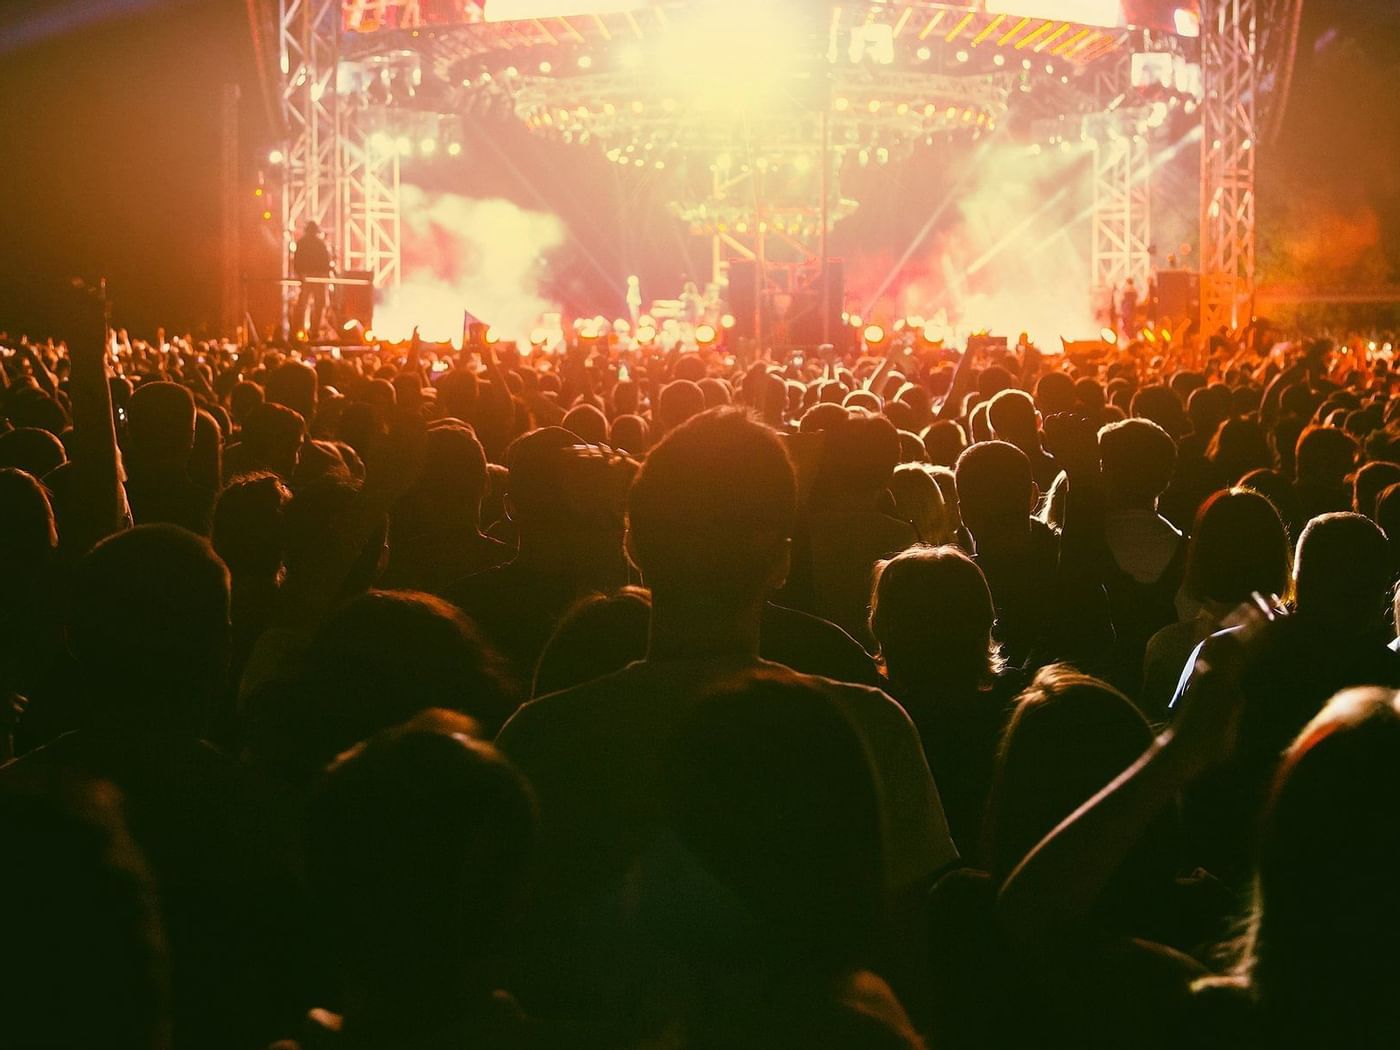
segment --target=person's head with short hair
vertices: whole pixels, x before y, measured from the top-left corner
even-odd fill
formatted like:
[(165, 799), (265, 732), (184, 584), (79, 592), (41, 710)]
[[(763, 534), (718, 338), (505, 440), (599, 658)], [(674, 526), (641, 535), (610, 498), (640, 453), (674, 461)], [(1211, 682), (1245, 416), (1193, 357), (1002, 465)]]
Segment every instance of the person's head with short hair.
[(213, 512), (212, 545), (229, 570), (234, 580), (248, 579), (279, 580), (283, 562), (283, 517), (292, 494), (277, 476), (270, 472), (243, 475), (232, 480), (219, 495)]
[(826, 694), (786, 669), (748, 671), (716, 686), (691, 712), (673, 735), (661, 763), (663, 824), (693, 859), (725, 890), (753, 924), (746, 949), (827, 975), (850, 967), (869, 944), (884, 914), (884, 849), (878, 783), (866, 749), (849, 719)]
[(1341, 488), (1354, 468), (1358, 452), (1355, 440), (1340, 429), (1324, 426), (1307, 426), (1298, 439), (1295, 452), (1296, 475), (1299, 482), (1329, 488)]
[(628, 551), (659, 605), (663, 601), (697, 601), (724, 606), (758, 603), (786, 580), (796, 511), (796, 480), (786, 449), (773, 431), (737, 409), (714, 409), (701, 414), (666, 436), (651, 452), (633, 484), (628, 501)]
[(229, 404), (232, 421), (241, 426), (249, 411), (256, 406), (265, 403), (265, 394), (263, 388), (257, 384), (250, 381), (241, 380), (234, 385), (229, 395)]
[(1196, 517), (1188, 547), (1184, 586), (1185, 592), (1198, 601), (1234, 607), (1249, 600), (1252, 594), (1286, 597), (1289, 590), (1290, 556), (1288, 537), (1280, 514), (1266, 497), (1245, 487), (1216, 492), (1202, 505)]
[(851, 417), (847, 409), (833, 402), (823, 401), (813, 406), (802, 415), (799, 425), (799, 432), (805, 434), (827, 431), (843, 423)]
[(285, 406), (297, 412), (309, 426), (314, 421), (318, 397), (318, 377), (314, 368), (296, 361), (287, 361), (273, 369), (267, 376), (264, 386), (266, 401)]
[(1232, 485), (1254, 470), (1274, 468), (1274, 458), (1265, 429), (1254, 419), (1231, 416), (1219, 425), (1206, 450), (1207, 458), (1215, 467), (1222, 479)]
[(1000, 651), (992, 636), (995, 614), (991, 594), (982, 571), (966, 554), (951, 546), (932, 547), (918, 546), (876, 565), (870, 619), (870, 630), (879, 645), (879, 656), (897, 692), (960, 693), (988, 685), (1003, 668)]
[(1028, 534), (1030, 518), (1038, 497), (1030, 463), (1024, 452), (1007, 442), (990, 441), (973, 444), (959, 456), (955, 471), (961, 519), (978, 543), (997, 537), (1012, 537)]
[(733, 401), (733, 393), (728, 383), (723, 379), (716, 377), (707, 377), (699, 380), (697, 384), (702, 392), (706, 409), (730, 405)]
[(988, 402), (988, 420), (995, 438), (1015, 445), (1028, 453), (1039, 450), (1040, 441), (1039, 432), (1040, 420), (1033, 399), (1023, 391), (1009, 388), (998, 393)]
[(1375, 520), (1377, 504), (1380, 495), (1387, 487), (1400, 481), (1400, 464), (1386, 461), (1366, 463), (1356, 474), (1353, 483), (1353, 511)]
[(0, 469), (13, 469), (25, 472), (37, 478), (42, 478), (67, 462), (67, 453), (61, 440), (48, 430), (34, 427), (17, 427), (8, 431), (0, 432)]
[(1386, 539), (1375, 523), (1358, 514), (1334, 513), (1315, 517), (1304, 529), (1298, 541), (1294, 572), (1297, 613), (1333, 629), (1363, 633), (1383, 630), (1390, 607), (1392, 588), (1391, 557)]
[[(429, 712), (407, 725), (378, 734), (339, 759), (326, 774), (309, 805), (305, 848), (307, 879), (325, 941), (357, 1006), (382, 1026), (433, 1028), (447, 1019), (424, 1018), (419, 1011), (435, 1003), (446, 1015), (460, 1009), (461, 996), (486, 996), (497, 989), (489, 975), (508, 944), (511, 929), (526, 897), (537, 819), (533, 796), (523, 777), (492, 746), (470, 737), (460, 719)], [(352, 1007), (344, 1016), (347, 1033), (363, 1020)]]
[(600, 445), (607, 444), (609, 433), (607, 418), (596, 405), (585, 403), (577, 404), (566, 413), (561, 423), (562, 427), (577, 435), (583, 443)]
[(1035, 385), (1034, 401), (1037, 409), (1044, 416), (1075, 411), (1077, 399), (1074, 380), (1067, 373), (1055, 371), (1042, 375)]
[(645, 419), (634, 414), (616, 416), (609, 429), (608, 443), (613, 447), (638, 457), (644, 456), (651, 448), (651, 438), (650, 429)]
[(535, 672), (533, 695), (539, 697), (580, 685), (616, 671), (646, 656), (651, 605), (650, 594), (642, 588), (628, 587), (612, 595), (594, 594), (580, 600), (561, 618), (541, 655)]
[(1170, 436), (1158, 425), (1146, 419), (1132, 418), (1105, 426), (1099, 433), (1098, 441), (1105, 487), (1110, 503), (1118, 507), (1155, 510), (1158, 499), (1171, 482), (1176, 462), (1176, 445)]
[(564, 451), (580, 443), (579, 436), (560, 427), (545, 427), (530, 432), (515, 439), (506, 450), (506, 465), (509, 471), (506, 493), (506, 509), (522, 535), (552, 532), (559, 520), (563, 499), (563, 473)]
[(1149, 420), (1156, 424), (1174, 440), (1178, 439), (1187, 429), (1186, 414), (1181, 401), (1171, 388), (1161, 383), (1143, 387), (1133, 394), (1129, 410), (1130, 416)]
[(283, 405), (269, 402), (254, 406), (245, 414), (240, 443), (240, 461), (248, 470), (267, 470), (288, 481), (296, 474), (303, 443), (306, 439), (306, 422), (298, 412)]
[(124, 451), (133, 466), (182, 467), (187, 461), (194, 445), (195, 435), (196, 408), (193, 396), (187, 388), (176, 383), (163, 381), (142, 384), (133, 394), (129, 410)]
[(486, 455), (474, 431), (466, 425), (455, 424), (435, 425), (427, 433), (422, 473), (394, 511), (395, 527), (402, 525), (406, 540), (425, 535), (448, 535), (462, 530), (477, 531), (480, 524), (481, 505), (485, 495), (487, 463)]
[(990, 421), (989, 412), (989, 403), (983, 399), (971, 407), (967, 413), (968, 425), (973, 443), (989, 442), (995, 440)]
[(370, 590), (341, 604), (315, 632), (305, 658), (319, 696), (318, 713), (311, 728), (319, 747), (313, 759), (322, 764), (349, 746), (379, 731), (404, 722), (425, 709), (453, 710), (471, 718), (491, 736), (513, 711), (518, 699), (514, 683), (507, 681), (499, 657), (480, 636), (474, 624), (456, 607), (435, 596), (413, 591)]
[(94, 690), (84, 698), (89, 722), (143, 730), (200, 731), (209, 705), (224, 687), (230, 645), (229, 572), (207, 540), (174, 525), (145, 525), (109, 536), (83, 557), (75, 568), (68, 617), (69, 644), (84, 679)]
[(664, 434), (706, 410), (705, 393), (696, 383), (688, 380), (675, 380), (665, 386), (658, 397), (653, 416), (653, 424), (658, 434)]
[(1229, 388), (1223, 384), (1217, 384), (1198, 387), (1190, 393), (1187, 399), (1187, 414), (1191, 424), (1191, 432), (1199, 438), (1209, 439), (1230, 414), (1230, 399)]
[(1373, 519), (1390, 541), (1393, 546), (1400, 547), (1400, 482), (1388, 486), (1377, 496), (1375, 515)]
[(921, 434), (929, 462), (936, 466), (953, 467), (961, 454), (968, 445), (967, 437), (961, 426), (954, 420), (941, 420), (933, 423)]
[(852, 417), (841, 421), (826, 431), (813, 501), (835, 505), (844, 510), (855, 509), (873, 510), (877, 499), (888, 487), (892, 474), (903, 458), (899, 433), (888, 419), (880, 416)]
[(999, 365), (991, 365), (981, 371), (977, 378), (977, 390), (983, 398), (989, 400), (1002, 391), (1013, 388), (1015, 384), (1015, 377), (1005, 368)]

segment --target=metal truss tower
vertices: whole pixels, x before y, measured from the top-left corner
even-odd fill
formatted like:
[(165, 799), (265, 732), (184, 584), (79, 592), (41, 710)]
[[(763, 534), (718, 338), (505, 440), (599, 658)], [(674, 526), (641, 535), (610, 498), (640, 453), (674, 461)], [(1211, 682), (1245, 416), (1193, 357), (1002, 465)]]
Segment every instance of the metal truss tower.
[(1129, 277), (1144, 295), (1152, 272), (1151, 179), (1152, 160), (1148, 137), (1140, 132), (1136, 112), (1122, 107), (1131, 87), (1130, 56), (1125, 56), (1096, 72), (1095, 93), (1101, 111), (1086, 120), (1086, 130), (1092, 137), (1093, 195), (1091, 259), (1091, 285), (1095, 302), (1108, 302)]
[[(342, 0), (279, 0), (277, 9), (280, 106), (286, 144), (283, 149), (282, 220), (283, 253), (289, 276), (293, 243), (307, 222), (314, 221), (321, 227), (342, 270), (369, 270), (377, 288), (397, 284), (401, 276), (400, 242), (399, 155), (395, 148), (376, 145), (383, 137), (371, 135), (365, 109), (340, 89)], [(283, 322), (287, 320), (288, 297), (284, 295)]]
[(1256, 157), (1259, 140), (1258, 114), (1261, 65), (1258, 18), (1263, 0), (1204, 0), (1201, 46), (1204, 87), (1201, 189), (1201, 329), (1207, 336), (1224, 328), (1238, 328), (1251, 319), (1256, 277), (1255, 196)]

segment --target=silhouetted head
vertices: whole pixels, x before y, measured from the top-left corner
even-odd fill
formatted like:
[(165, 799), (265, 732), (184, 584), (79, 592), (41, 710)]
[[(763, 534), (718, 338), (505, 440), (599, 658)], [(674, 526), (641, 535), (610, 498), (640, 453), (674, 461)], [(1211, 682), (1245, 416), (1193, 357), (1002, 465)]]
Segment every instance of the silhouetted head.
[(1272, 469), (1275, 460), (1266, 433), (1258, 422), (1250, 418), (1231, 417), (1221, 423), (1209, 444), (1206, 453), (1209, 460), (1214, 464), (1222, 478), (1229, 484), (1236, 484), (1245, 476), (1257, 469)]
[(583, 443), (603, 445), (608, 443), (608, 424), (606, 416), (596, 405), (584, 403), (576, 405), (567, 412), (562, 421), (563, 428), (577, 435)]
[(1298, 543), (1295, 566), (1295, 589), (1298, 612), (1334, 627), (1370, 633), (1381, 629), (1389, 610), (1392, 580), (1390, 555), (1385, 536), (1375, 524), (1363, 516), (1347, 513), (1333, 513), (1314, 518), (1304, 529)]
[(459, 721), (429, 714), (407, 726), (379, 734), (335, 762), (310, 803), (306, 847), (307, 879), (328, 941), (347, 980), (373, 1001), (431, 1001), (435, 996), (480, 994), (487, 969), (480, 964), (499, 954), (527, 886), (536, 820), (531, 792), (523, 779), (495, 749), (466, 735)]
[(1356, 442), (1341, 429), (1322, 426), (1309, 426), (1303, 431), (1296, 444), (1296, 474), (1299, 481), (1326, 487), (1341, 487), (1354, 467), (1358, 452)]
[(830, 430), (840, 425), (850, 418), (848, 410), (838, 404), (830, 402), (821, 402), (809, 409), (802, 415), (799, 425), (799, 432), (806, 434)]
[(914, 547), (876, 566), (870, 621), (871, 633), (880, 645), (880, 655), (891, 678), (902, 690), (918, 690), (936, 697), (941, 690), (959, 692), (988, 684), (1002, 666), (998, 648), (992, 638), (995, 615), (990, 591), (980, 568), (956, 547)]
[(66, 785), (61, 792), (9, 785), (0, 793), (0, 845), (6, 860), (0, 868), (0, 892), (7, 901), (4, 952), (0, 954), (0, 1006), (5, 1018), (0, 1044), (6, 1050), (43, 1047), (47, 1050), (85, 1050), (99, 1046), (117, 1050), (166, 1050), (170, 1045), (169, 993), (164, 941), (153, 891), (142, 861), (121, 823), (117, 793), (109, 784)]
[(486, 733), (493, 734), (515, 708), (515, 693), (502, 674), (499, 659), (479, 635), (474, 625), (454, 605), (422, 592), (377, 590), (356, 596), (340, 606), (317, 630), (305, 657), (322, 704), (310, 727), (319, 745), (316, 758), (323, 763), (346, 748), (382, 730), (403, 723), (425, 709), (453, 710), (473, 718)]
[(1196, 517), (1187, 554), (1185, 590), (1194, 600), (1235, 605), (1248, 601), (1253, 593), (1283, 597), (1288, 594), (1290, 563), (1289, 543), (1283, 522), (1271, 501), (1256, 492), (1242, 487), (1215, 493), (1203, 504)]
[(395, 510), (395, 530), (402, 524), (403, 534), (409, 537), (464, 528), (475, 530), (479, 524), (481, 504), (485, 495), (487, 480), (487, 460), (483, 447), (472, 429), (462, 424), (435, 425), (427, 432), (424, 460), (420, 476)]
[(647, 656), (651, 603), (649, 593), (642, 589), (629, 587), (613, 595), (592, 595), (575, 604), (560, 620), (542, 653), (535, 674), (533, 695), (538, 697), (583, 684), (618, 670)]
[(149, 525), (127, 530), (103, 540), (78, 563), (74, 574), (68, 623), (70, 644), (86, 685), (85, 694), (91, 721), (137, 729), (195, 731), (201, 727), (207, 705), (223, 687), (229, 651), (229, 572), (206, 540), (173, 525)]
[(937, 466), (953, 467), (968, 444), (966, 434), (957, 422), (950, 420), (941, 420), (932, 424), (924, 431), (922, 438), (929, 462)]
[(1074, 411), (1077, 399), (1074, 380), (1065, 372), (1047, 372), (1036, 382), (1034, 399), (1036, 407), (1043, 416)]
[(32, 474), (13, 468), (0, 469), (0, 575), (8, 579), (15, 572), (24, 572), (45, 567), (59, 544), (53, 509), (46, 489)]
[(961, 519), (975, 538), (994, 534), (1018, 535), (1029, 531), (1030, 516), (1037, 494), (1029, 460), (1021, 450), (1006, 442), (980, 442), (965, 450), (958, 458), (955, 471)]
[(1147, 722), (1127, 698), (1107, 684), (1060, 664), (1041, 668), (1030, 687), (1020, 696), (1002, 737), (985, 828), (988, 870), (1003, 880), (1044, 836), (1128, 767), (1146, 750), (1154, 738)]
[(51, 431), (33, 427), (19, 427), (0, 434), (0, 469), (13, 469), (25, 472), (37, 478), (42, 478), (66, 462), (67, 456), (63, 443)]
[(314, 368), (297, 362), (289, 361), (278, 366), (269, 373), (265, 382), (265, 396), (267, 401), (285, 406), (297, 412), (309, 425), (315, 418), (318, 394), (318, 378)]
[(1110, 503), (1123, 507), (1155, 509), (1157, 499), (1171, 482), (1176, 460), (1176, 446), (1171, 437), (1158, 425), (1146, 419), (1128, 419), (1105, 426), (1099, 433), (1099, 445), (1104, 481)]
[(281, 404), (265, 403), (250, 408), (245, 417), (241, 435), (240, 461), (251, 469), (273, 471), (285, 480), (291, 480), (296, 472), (303, 443), (306, 436), (306, 422), (299, 413)]
[(142, 384), (133, 394), (129, 408), (125, 450), (134, 464), (180, 465), (187, 460), (194, 444), (196, 408), (192, 393), (185, 387), (169, 381)]
[(826, 431), (813, 501), (829, 505), (836, 509), (874, 509), (876, 498), (888, 488), (892, 474), (902, 459), (899, 433), (887, 418), (874, 416), (847, 418)]
[(1031, 396), (1020, 390), (1010, 389), (1001, 391), (992, 398), (988, 405), (988, 421), (996, 438), (1026, 450), (1039, 448), (1039, 417)]
[(911, 523), (921, 543), (936, 545), (952, 542), (955, 525), (930, 466), (923, 463), (905, 463), (895, 469), (888, 487), (894, 503), (894, 516)]
[(283, 560), (283, 516), (292, 494), (275, 474), (269, 472), (240, 476), (229, 483), (220, 494), (214, 510), (212, 540), (214, 549), (227, 566), (234, 579), (244, 578), (274, 580), (280, 576)]
[(1258, 857), (1255, 918), (1243, 966), (1271, 1028), (1298, 1036), (1300, 1045), (1378, 1046), (1393, 1043), (1400, 1033), (1388, 997), (1400, 975), (1395, 946), (1400, 939), (1400, 915), (1388, 905), (1400, 859), (1400, 824), (1393, 818), (1400, 804), (1400, 711), (1393, 691), (1369, 688), (1349, 690), (1337, 695), (1299, 736), (1285, 755), (1264, 820)]
[(819, 967), (850, 965), (879, 922), (883, 901), (881, 812), (877, 784), (866, 750), (848, 718), (821, 692), (785, 670), (747, 673), (717, 688), (699, 704), (670, 741), (662, 765), (665, 824), (703, 867), (759, 922), (757, 951)]
[(657, 600), (700, 600), (728, 604), (758, 601), (782, 584), (788, 572), (790, 542), (796, 511), (796, 484), (791, 461), (776, 434), (738, 409), (716, 409), (705, 412), (670, 433), (653, 450), (633, 484), (628, 503), (628, 550)]
[(697, 384), (688, 380), (676, 380), (666, 385), (659, 395), (653, 415), (653, 422), (658, 433), (664, 434), (706, 410), (705, 394)]
[(1168, 386), (1158, 384), (1143, 387), (1132, 396), (1129, 415), (1150, 420), (1158, 425), (1174, 440), (1184, 434), (1187, 428), (1186, 414), (1180, 399)]
[(256, 406), (265, 403), (265, 395), (261, 386), (249, 381), (239, 381), (232, 389), (229, 396), (229, 402), (231, 415), (234, 422), (241, 426), (249, 411)]
[(1353, 511), (1376, 520), (1376, 507), (1379, 496), (1388, 486), (1400, 482), (1400, 464), (1389, 462), (1371, 462), (1363, 466), (1356, 474), (1353, 486)]
[(650, 429), (643, 417), (633, 414), (616, 416), (611, 425), (607, 443), (616, 448), (638, 457), (644, 456), (651, 447)]
[(518, 438), (508, 447), (505, 458), (509, 473), (506, 495), (507, 511), (524, 535), (553, 531), (560, 524), (563, 513), (563, 478), (565, 451), (580, 443), (578, 436), (560, 427), (547, 427), (533, 431)]

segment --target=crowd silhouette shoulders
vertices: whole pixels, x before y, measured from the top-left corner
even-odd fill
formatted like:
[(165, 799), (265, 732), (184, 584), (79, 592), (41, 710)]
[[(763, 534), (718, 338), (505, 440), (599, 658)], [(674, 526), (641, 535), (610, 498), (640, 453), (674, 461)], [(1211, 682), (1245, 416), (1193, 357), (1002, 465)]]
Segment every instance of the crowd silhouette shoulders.
[(1400, 866), (1400, 639), (1400, 381), (1365, 342), (1252, 327), (1157, 347), (1127, 340), (1097, 358), (985, 347), (793, 354), (741, 345), (662, 350), (588, 339), (546, 356), (479, 339), (460, 350), (413, 340), (356, 355), (112, 331), (101, 298), (75, 290), (67, 341), (0, 338), (0, 817), (9, 936), (0, 984), (0, 1049), (311, 1050), (585, 1047), (613, 1050), (1385, 1045), (1400, 1037), (1389, 999), (1396, 917), (1386, 902)]

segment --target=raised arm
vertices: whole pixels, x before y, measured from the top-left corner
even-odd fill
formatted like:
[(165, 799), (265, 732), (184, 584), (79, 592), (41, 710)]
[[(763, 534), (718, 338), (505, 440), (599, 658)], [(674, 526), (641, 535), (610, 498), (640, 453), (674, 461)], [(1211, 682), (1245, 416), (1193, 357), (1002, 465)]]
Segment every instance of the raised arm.
[(70, 395), (73, 418), (73, 468), (78, 513), (75, 517), (77, 534), (63, 537), (65, 545), (76, 554), (126, 526), (130, 520), (123, 487), (112, 402), (105, 359), (109, 337), (105, 316), (105, 302), (85, 295), (79, 297), (83, 320), (79, 333), (70, 341)]
[(1227, 758), (1234, 748), (1243, 701), (1238, 679), (1245, 652), (1268, 622), (1269, 613), (1250, 607), (1239, 632), (1211, 639), (1200, 656), (1192, 686), (1175, 721), (1131, 767), (1066, 819), (1028, 854), (1004, 885), (997, 904), (1001, 924), (1013, 941), (1031, 946), (1044, 944), (1052, 935), (1084, 925), (1101, 894), (1155, 816), (1175, 801), (1180, 791), (1203, 772)]

